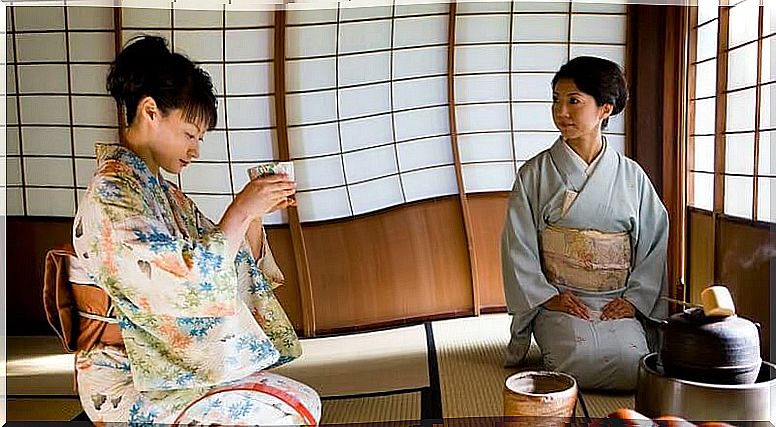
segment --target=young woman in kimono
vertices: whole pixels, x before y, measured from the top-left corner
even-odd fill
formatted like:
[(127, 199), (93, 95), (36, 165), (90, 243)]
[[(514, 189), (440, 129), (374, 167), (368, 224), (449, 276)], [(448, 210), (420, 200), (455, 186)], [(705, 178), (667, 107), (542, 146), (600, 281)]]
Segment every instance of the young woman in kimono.
[(540, 349), (545, 367), (573, 374), (582, 388), (630, 390), (635, 387), (639, 358), (650, 351), (641, 321), (649, 317), (661, 317), (663, 304), (659, 304), (665, 266), (668, 232), (668, 215), (647, 176), (638, 164), (613, 149), (602, 134), (610, 117), (623, 111), (627, 98), (626, 82), (620, 68), (612, 61), (591, 57), (577, 57), (561, 67), (552, 80), (553, 99), (552, 117), (561, 135), (551, 147), (528, 161), (519, 169), (509, 200), (501, 247), (505, 292), (508, 309), (512, 316), (511, 337), (506, 354), (506, 365), (517, 365), (525, 359), (533, 334)]
[(169, 52), (164, 38), (146, 36), (130, 41), (112, 64), (107, 80), (108, 89), (127, 118), (121, 144), (96, 146), (97, 168), (75, 217), (73, 238), (77, 256), (97, 285), (110, 295), (123, 336), (125, 347), (99, 346), (77, 355), (77, 383), (82, 404), (89, 418), (94, 422), (241, 424), (315, 424), (320, 416), (320, 401), (316, 392), (304, 384), (265, 371), (300, 356), (301, 347), (293, 328), (272, 290), (284, 280), (273, 260), (261, 222), (262, 215), (287, 206), (296, 184), (280, 174), (253, 180), (238, 193), (217, 224), (211, 222), (179, 188), (162, 178), (161, 169), (177, 175), (198, 156), (203, 134), (216, 126), (216, 99), (209, 75), (182, 55)]

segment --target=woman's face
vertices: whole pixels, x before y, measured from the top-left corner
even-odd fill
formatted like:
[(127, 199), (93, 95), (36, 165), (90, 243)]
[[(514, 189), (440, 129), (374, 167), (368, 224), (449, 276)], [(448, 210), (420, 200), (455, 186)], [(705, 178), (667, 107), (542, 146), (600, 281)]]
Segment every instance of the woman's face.
[(554, 88), (552, 111), (554, 123), (566, 140), (584, 139), (588, 137), (597, 137), (600, 132), (601, 122), (610, 115), (613, 106), (606, 104), (598, 107), (594, 97), (579, 90), (572, 79), (565, 78), (558, 80)]
[(171, 174), (178, 174), (195, 159), (199, 157), (199, 145), (205, 132), (205, 127), (185, 121), (180, 110), (173, 110), (162, 116), (159, 124), (156, 129), (155, 142), (151, 144), (153, 160), (160, 167)]

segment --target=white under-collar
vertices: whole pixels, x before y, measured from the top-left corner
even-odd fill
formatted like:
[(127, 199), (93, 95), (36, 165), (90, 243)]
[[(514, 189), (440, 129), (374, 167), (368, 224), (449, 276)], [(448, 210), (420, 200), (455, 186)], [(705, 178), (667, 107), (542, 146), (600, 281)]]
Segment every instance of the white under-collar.
[(602, 136), (602, 147), (597, 155), (590, 164), (589, 164), (576, 153), (570, 145), (563, 139), (564, 144), (563, 145), (570, 155), (583, 169), (586, 175), (589, 176), (591, 175), (597, 164), (600, 160), (606, 148), (607, 144), (606, 138)]

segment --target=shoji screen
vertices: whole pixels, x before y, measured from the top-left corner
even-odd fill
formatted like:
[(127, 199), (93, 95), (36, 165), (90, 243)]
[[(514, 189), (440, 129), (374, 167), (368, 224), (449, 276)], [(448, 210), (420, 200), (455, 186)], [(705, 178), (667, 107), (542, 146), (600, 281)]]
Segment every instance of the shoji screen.
[[(551, 117), (551, 78), (558, 68), (570, 58), (582, 55), (604, 56), (624, 66), (626, 18), (624, 5), (573, 4), (556, 2), (535, 3), (515, 2), (486, 3), (472, 2), (458, 4), (456, 31), (455, 74), (457, 128), (463, 166), (466, 192), (479, 192), (509, 190), (514, 180), (515, 172), (524, 161), (552, 145), (558, 134)], [(615, 149), (624, 151), (624, 121), (621, 115), (610, 121), (606, 136)]]
[[(457, 193), (448, 124), (447, 55), (449, 11), (448, 4), (432, 4), (294, 11), (289, 14), (287, 37), (287, 70), (289, 139), (300, 175), (300, 211), (302, 221), (308, 222), (359, 215), (406, 202)], [(550, 114), (552, 74), (571, 57), (582, 55), (604, 56), (624, 66), (626, 6), (558, 3), (462, 2), (457, 5), (454, 61), (456, 122), (466, 193), (510, 190), (518, 165), (552, 144), (557, 136)], [(624, 150), (624, 119), (620, 116), (611, 121), (606, 137), (616, 149)]]
[[(275, 10), (234, 10), (231, 5), (203, 5), (211, 10), (187, 10), (176, 5), (120, 9), (121, 28), (114, 29), (114, 8), (44, 6), (12, 8), (8, 22), (9, 38), (8, 99), (8, 214), (72, 216), (94, 167), (94, 141), (117, 141), (117, 112), (104, 87), (105, 74), (115, 54), (116, 32), (123, 43), (142, 32), (165, 35), (174, 50), (188, 55), (211, 74), (219, 99), (218, 128), (206, 135), (200, 159), (179, 176), (170, 176), (215, 220), (247, 181), (246, 169), (256, 163), (278, 159), (274, 79), (275, 37), (285, 39), (285, 97), (290, 155), (296, 166), (300, 220), (306, 223), (349, 218), (408, 203), (458, 194), (449, 115), (453, 104), (466, 193), (508, 190), (521, 163), (552, 144), (557, 136), (550, 114), (552, 74), (568, 59), (580, 55), (605, 56), (625, 66), (626, 5), (555, 2), (459, 2), (456, 7), (453, 52), (449, 52), (450, 5), (446, 3), (399, 4), (386, 1), (379, 5), (355, 8), (348, 3), (286, 4), (286, 32), (275, 35)], [(615, 149), (624, 150), (624, 119), (611, 120), (606, 136)], [(454, 53), (454, 99), (448, 99), (448, 53)], [(283, 212), (264, 218), (267, 224), (286, 223)]]
[(757, 86), (758, 62), (758, 39), (760, 35), (758, 31), (759, 0), (745, 0), (732, 7), (729, 12), (728, 61), (727, 86), (726, 90), (727, 104), (725, 135), (725, 170), (724, 213), (747, 218), (753, 218), (754, 172)]
[(300, 217), (302, 221), (316, 221), (362, 214), (420, 199), (457, 193), (449, 133), (446, 86), (447, 54), (447, 4), (384, 6), (312, 10), (291, 10), (288, 15), (286, 66), (287, 100), (290, 148), (298, 171)]
[(776, 191), (776, 66), (774, 62), (776, 58), (776, 4), (768, 1), (763, 18), (763, 36), (761, 53), (762, 57), (761, 66), (761, 80), (759, 138), (758, 181), (759, 187), (757, 205), (758, 220), (776, 222), (776, 211), (774, 195)]
[(712, 2), (701, 2), (697, 14), (697, 20), (692, 31), (696, 41), (692, 71), (695, 81), (691, 103), (694, 116), (693, 129), (690, 139), (688, 184), (689, 192), (688, 200), (691, 205), (703, 209), (712, 210), (714, 198), (715, 141), (717, 64), (717, 37), (719, 24), (718, 7)]
[[(773, 64), (776, 26), (773, 21), (776, 6), (771, 2), (760, 3), (756, 0), (745, 0), (732, 7), (729, 12), (728, 73), (727, 96), (724, 213), (749, 219), (772, 222), (776, 220), (773, 204), (773, 182), (776, 178), (775, 157), (771, 149), (776, 122), (773, 108), (776, 95), (776, 75)], [(752, 23), (762, 22), (762, 30)]]
[(113, 13), (110, 8), (17, 7), (9, 10), (7, 22), (9, 31), (7, 80), (8, 84), (7, 111), (7, 210), (9, 215), (72, 216), (94, 166), (94, 140), (117, 140), (116, 110), (113, 101), (108, 97), (104, 84), (107, 65), (114, 57)]
[(773, 183), (776, 178), (775, 158), (772, 149), (775, 130), (773, 106), (776, 95), (776, 79), (773, 64), (776, 34), (776, 4), (754, 0), (738, 0), (727, 6), (717, 6), (710, 2), (702, 2), (697, 9), (697, 25), (691, 33), (695, 38), (693, 69), (695, 82), (692, 103), (695, 118), (690, 147), (689, 204), (705, 210), (750, 220), (773, 222), (775, 218), (772, 201)]
[(458, 139), (464, 176), (464, 185), (466, 192), (508, 190), (515, 178), (514, 147), (511, 129), (513, 113), (510, 109), (511, 92), (510, 77), (511, 3), (460, 3), (457, 9), (455, 43), (455, 96)]

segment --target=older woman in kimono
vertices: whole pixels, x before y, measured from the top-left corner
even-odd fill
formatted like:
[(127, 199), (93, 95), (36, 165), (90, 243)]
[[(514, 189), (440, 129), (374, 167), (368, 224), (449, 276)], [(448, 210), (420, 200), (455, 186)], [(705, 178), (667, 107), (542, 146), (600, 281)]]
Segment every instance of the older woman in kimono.
[(204, 133), (216, 126), (216, 100), (210, 77), (186, 57), (169, 52), (164, 38), (146, 36), (130, 41), (111, 66), (106, 86), (127, 118), (121, 144), (96, 146), (97, 169), (79, 206), (74, 225), (74, 248), (90, 277), (111, 296), (125, 346), (100, 345), (77, 355), (78, 390), (85, 412), (94, 422), (241, 424), (315, 424), (320, 416), (320, 397), (305, 384), (264, 371), (300, 356), (302, 350), (293, 328), (272, 290), (283, 281), (272, 259), (261, 222), (262, 215), (287, 206), (296, 185), (282, 174), (252, 180), (238, 193), (216, 225), (204, 216), (192, 200), (160, 175), (161, 169), (177, 175), (197, 157)]
[(510, 195), (501, 246), (506, 301), (512, 317), (511, 338), (506, 353), (507, 365), (519, 364), (525, 357), (533, 334), (541, 350), (545, 367), (573, 374), (582, 388), (630, 390), (635, 387), (638, 361), (649, 349), (642, 320), (652, 316), (662, 316), (659, 302), (665, 265), (668, 231), (667, 213), (647, 176), (638, 164), (614, 150), (602, 134), (610, 117), (623, 111), (627, 98), (626, 82), (619, 66), (607, 60), (591, 57), (577, 57), (561, 67), (552, 80), (553, 97), (552, 116), (561, 135), (551, 147), (528, 161), (520, 168)]

